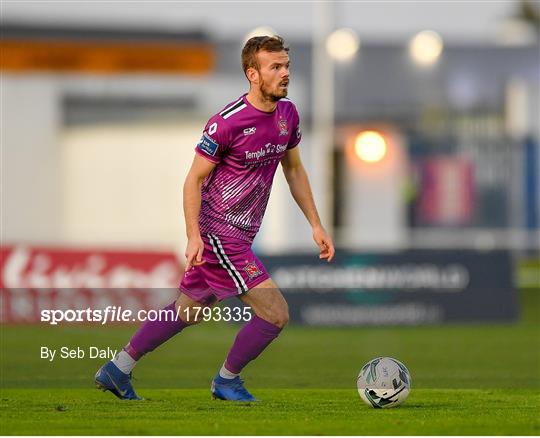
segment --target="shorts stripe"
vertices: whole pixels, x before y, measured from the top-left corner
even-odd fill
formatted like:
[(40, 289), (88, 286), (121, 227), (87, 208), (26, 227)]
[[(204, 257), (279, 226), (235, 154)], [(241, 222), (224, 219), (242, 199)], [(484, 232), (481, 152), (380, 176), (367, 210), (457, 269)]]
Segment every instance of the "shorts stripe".
[(247, 292), (248, 291), (248, 287), (240, 273), (237, 271), (234, 265), (229, 259), (225, 252), (219, 239), (215, 234), (214, 237), (216, 239), (218, 246), (222, 253), (225, 259), (226, 263), (228, 263), (232, 270), (237, 276), (242, 286), (243, 290), (243, 292)]
[(248, 288), (244, 280), (241, 275), (230, 261), (226, 254), (218, 237), (212, 234), (208, 234), (209, 239), (213, 249), (222, 267), (227, 270), (228, 274), (233, 280), (237, 288), (239, 294), (247, 292)]
[(224, 258), (225, 264), (228, 265), (232, 272), (238, 280), (240, 284), (241, 293), (244, 293), (248, 291), (248, 287), (240, 273), (237, 270), (234, 265), (229, 259), (227, 255), (224, 250), (220, 240), (219, 239), (216, 235), (212, 235), (217, 243), (218, 247)]
[(208, 234), (208, 236), (214, 252), (216, 255), (221, 266), (227, 271), (229, 275), (233, 280), (237, 288), (239, 294), (241, 293), (241, 289), (239, 284), (236, 278), (229, 268), (225, 263), (218, 248), (216, 243), (213, 238), (212, 234)]

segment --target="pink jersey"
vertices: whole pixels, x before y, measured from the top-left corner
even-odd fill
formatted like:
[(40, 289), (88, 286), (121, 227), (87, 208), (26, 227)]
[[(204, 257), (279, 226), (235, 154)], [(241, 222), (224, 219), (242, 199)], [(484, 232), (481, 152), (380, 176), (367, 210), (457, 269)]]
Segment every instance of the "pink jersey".
[(287, 150), (297, 146), (301, 138), (298, 113), (294, 104), (288, 99), (281, 99), (273, 112), (264, 112), (252, 106), (244, 95), (208, 120), (201, 139), (195, 150), (199, 154), (217, 165), (203, 183), (201, 195), (202, 199), (199, 223), (201, 234), (212, 234), (252, 242), (260, 227), (265, 212), (277, 166)]

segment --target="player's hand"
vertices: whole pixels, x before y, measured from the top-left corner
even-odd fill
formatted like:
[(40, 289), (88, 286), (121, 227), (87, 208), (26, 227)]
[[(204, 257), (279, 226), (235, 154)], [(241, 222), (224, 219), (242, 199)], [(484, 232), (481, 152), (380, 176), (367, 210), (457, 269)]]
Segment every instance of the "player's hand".
[(185, 252), (186, 262), (186, 272), (193, 266), (197, 266), (201, 265), (205, 262), (202, 257), (204, 249), (204, 243), (199, 235), (198, 236), (188, 239), (187, 247)]
[(318, 226), (313, 228), (313, 239), (319, 247), (320, 251), (319, 259), (327, 259), (327, 262), (331, 262), (334, 256), (335, 252), (334, 245), (331, 238), (322, 226)]

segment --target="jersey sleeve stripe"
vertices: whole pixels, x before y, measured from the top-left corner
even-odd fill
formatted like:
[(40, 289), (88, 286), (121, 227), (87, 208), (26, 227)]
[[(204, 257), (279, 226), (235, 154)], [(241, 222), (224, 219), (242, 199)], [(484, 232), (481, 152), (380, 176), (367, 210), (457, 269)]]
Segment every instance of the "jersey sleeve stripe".
[(223, 115), (224, 120), (225, 119), (227, 119), (231, 116), (247, 107), (247, 106), (245, 103), (241, 105), (237, 107), (237, 108), (230, 111), (227, 114)]
[(226, 115), (226, 113), (238, 107), (242, 103), (243, 99), (244, 98), (240, 98), (240, 99), (230, 106), (226, 108), (221, 112), (219, 114), (222, 116)]

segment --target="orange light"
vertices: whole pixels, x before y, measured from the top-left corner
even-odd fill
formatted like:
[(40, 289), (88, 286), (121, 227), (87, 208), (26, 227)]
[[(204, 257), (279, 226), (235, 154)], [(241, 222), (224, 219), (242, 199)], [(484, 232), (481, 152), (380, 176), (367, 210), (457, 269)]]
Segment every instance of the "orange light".
[(356, 155), (362, 160), (369, 163), (375, 163), (381, 161), (387, 153), (387, 145), (383, 136), (379, 133), (375, 131), (363, 131), (355, 138), (354, 148)]

